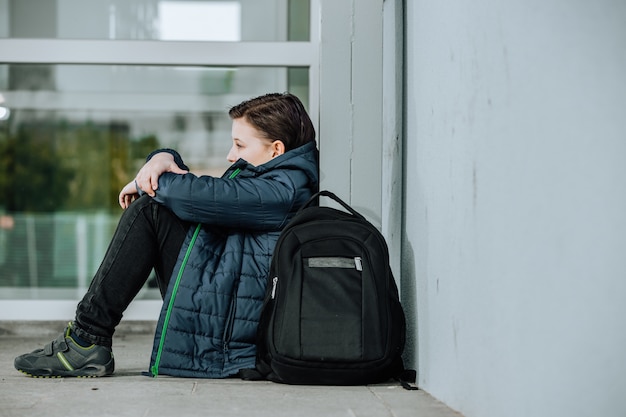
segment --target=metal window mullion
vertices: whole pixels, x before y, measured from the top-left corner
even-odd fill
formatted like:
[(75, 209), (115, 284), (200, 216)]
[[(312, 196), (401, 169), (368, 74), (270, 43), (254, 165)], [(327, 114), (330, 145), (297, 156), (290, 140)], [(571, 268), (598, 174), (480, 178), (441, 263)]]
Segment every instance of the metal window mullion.
[(92, 40), (43, 39), (0, 39), (0, 63), (93, 64), (146, 65), (213, 66), (300, 66), (309, 67), (317, 64), (317, 43), (311, 42), (199, 42), (147, 41)]
[[(320, 85), (320, 53), (319, 46), (321, 43), (321, 5), (320, 0), (310, 0), (310, 31), (309, 38), (311, 43), (316, 46), (313, 50), (314, 54), (311, 58), (315, 61), (309, 67), (309, 115), (319, 135), (320, 130), (320, 96), (321, 92)], [(318, 141), (319, 144), (319, 136)]]

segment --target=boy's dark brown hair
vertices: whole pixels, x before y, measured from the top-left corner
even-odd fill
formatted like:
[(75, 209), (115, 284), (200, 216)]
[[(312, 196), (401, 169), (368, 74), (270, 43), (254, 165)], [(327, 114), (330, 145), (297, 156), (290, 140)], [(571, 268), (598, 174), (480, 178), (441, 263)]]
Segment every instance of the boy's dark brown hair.
[(231, 108), (228, 113), (231, 119), (243, 118), (252, 125), (270, 140), (281, 140), (285, 146), (285, 151), (291, 150), (310, 142), (315, 142), (315, 131), (312, 123), (301, 101), (295, 96), (289, 93), (271, 93), (247, 100)]

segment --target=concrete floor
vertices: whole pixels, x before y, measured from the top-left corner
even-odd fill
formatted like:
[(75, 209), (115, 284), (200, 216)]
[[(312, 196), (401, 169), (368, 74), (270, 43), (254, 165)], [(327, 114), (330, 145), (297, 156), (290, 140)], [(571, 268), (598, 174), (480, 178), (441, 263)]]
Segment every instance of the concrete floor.
[(236, 379), (217, 380), (162, 377), (154, 378), (143, 376), (142, 372), (147, 370), (152, 343), (154, 322), (123, 322), (118, 329), (113, 346), (116, 359), (116, 372), (112, 377), (83, 379), (70, 378), (60, 379), (40, 379), (27, 377), (13, 369), (14, 356), (39, 348), (57, 336), (64, 329), (64, 323), (54, 322), (0, 322), (0, 417), (27, 416), (116, 416), (150, 417), (159, 416), (176, 417), (197, 416), (224, 416), (355, 417), (382, 416), (405, 417), (459, 417), (460, 415), (421, 390), (408, 391), (395, 384), (347, 387), (323, 386), (294, 386), (265, 382), (249, 382)]

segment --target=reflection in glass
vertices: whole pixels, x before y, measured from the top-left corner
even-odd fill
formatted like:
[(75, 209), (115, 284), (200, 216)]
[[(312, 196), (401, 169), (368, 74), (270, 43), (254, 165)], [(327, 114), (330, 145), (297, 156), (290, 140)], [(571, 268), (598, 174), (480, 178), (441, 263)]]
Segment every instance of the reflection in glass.
[[(228, 108), (250, 97), (274, 91), (291, 91), (308, 101), (308, 71), (304, 68), (199, 68), (87, 65), (0, 65), (0, 107), (10, 112), (0, 123), (0, 280), (0, 298), (74, 298), (77, 290), (84, 290), (101, 261), (120, 214), (117, 198), (119, 191), (136, 173), (152, 150), (163, 147), (176, 148), (195, 174), (220, 175), (229, 165), (226, 156), (231, 144)], [(158, 290), (147, 287), (142, 297), (158, 298)]]
[(0, 0), (0, 37), (22, 38), (95, 39), (140, 40), (229, 41), (305, 41), (309, 39), (309, 0), (144, 0)]
[(209, 2), (173, 1), (160, 1), (158, 5), (159, 35), (160, 40), (186, 40), (209, 41), (241, 41), (241, 3), (237, 1), (213, 1)]

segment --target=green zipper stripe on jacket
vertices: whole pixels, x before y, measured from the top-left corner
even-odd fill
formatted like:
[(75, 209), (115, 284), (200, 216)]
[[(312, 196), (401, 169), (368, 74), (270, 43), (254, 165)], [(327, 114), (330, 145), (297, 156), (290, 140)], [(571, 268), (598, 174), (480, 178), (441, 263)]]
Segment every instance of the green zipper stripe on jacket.
[(241, 169), (240, 168), (236, 168), (230, 175), (228, 178), (231, 179), (233, 178), (240, 173)]
[[(201, 228), (201, 224), (198, 224), (188, 247), (180, 269), (179, 269), (169, 302), (161, 333), (154, 365), (151, 367), (151, 373), (155, 378), (158, 374), (158, 369), (163, 349), (165, 338), (170, 317), (173, 306), (182, 275), (195, 242)], [(238, 175), (241, 171), (241, 169), (237, 168), (230, 174), (228, 178), (231, 179)]]
[(164, 320), (155, 362), (150, 371), (155, 378), (158, 374), (158, 369), (164, 344), (167, 329), (171, 313), (181, 279), (189, 257), (201, 228), (201, 224), (198, 224), (188, 247), (184, 258), (176, 278)]

